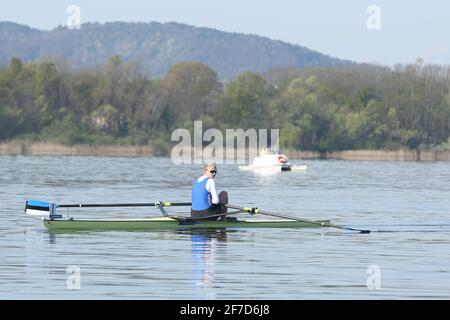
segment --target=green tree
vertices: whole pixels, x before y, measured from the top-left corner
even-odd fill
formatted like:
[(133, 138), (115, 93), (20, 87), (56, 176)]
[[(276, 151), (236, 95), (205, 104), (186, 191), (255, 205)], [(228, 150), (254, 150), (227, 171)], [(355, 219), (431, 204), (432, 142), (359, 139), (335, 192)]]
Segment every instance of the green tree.
[(186, 62), (174, 65), (169, 71), (163, 80), (163, 89), (165, 108), (163, 112), (163, 120), (166, 128), (175, 128), (179, 126), (185, 127), (192, 124), (193, 120), (199, 119), (201, 116), (210, 114), (214, 112), (215, 104), (222, 88), (217, 75), (211, 68), (204, 64), (196, 62)]
[(267, 122), (266, 118), (268, 110), (269, 99), (273, 93), (273, 89), (269, 87), (267, 82), (261, 75), (249, 72), (241, 74), (236, 80), (230, 81), (225, 87), (224, 93), (221, 100), (219, 113), (220, 121), (223, 126), (245, 128), (263, 128), (267, 126)]

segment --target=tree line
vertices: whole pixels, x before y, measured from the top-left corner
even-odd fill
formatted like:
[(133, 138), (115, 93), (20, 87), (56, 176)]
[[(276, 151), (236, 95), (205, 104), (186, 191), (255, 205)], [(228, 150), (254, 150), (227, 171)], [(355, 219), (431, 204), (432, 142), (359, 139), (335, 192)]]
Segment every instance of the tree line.
[(223, 83), (214, 70), (202, 63), (188, 62), (175, 64), (163, 78), (155, 79), (143, 75), (137, 63), (125, 62), (118, 56), (113, 56), (102, 68), (71, 71), (69, 63), (45, 61), (26, 64), (15, 57), (8, 65), (0, 69), (0, 141), (18, 140), (39, 141), (51, 141), (66, 144), (106, 144), (153, 145), (168, 151), (171, 132), (177, 128), (192, 129), (194, 120), (203, 120), (203, 129), (216, 128), (224, 130), (228, 128), (280, 128), (280, 147), (316, 151), (328, 151), (362, 149), (388, 149), (434, 147), (450, 147), (450, 68), (436, 65), (425, 65), (419, 60), (414, 64), (387, 68), (371, 65), (351, 65), (338, 67), (295, 69), (276, 69), (264, 74), (245, 72), (233, 79)]

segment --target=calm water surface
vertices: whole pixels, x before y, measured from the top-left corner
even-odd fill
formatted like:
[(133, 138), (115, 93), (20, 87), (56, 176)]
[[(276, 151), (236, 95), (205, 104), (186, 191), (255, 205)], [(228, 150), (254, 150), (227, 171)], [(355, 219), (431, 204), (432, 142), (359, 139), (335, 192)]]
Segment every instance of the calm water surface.
[[(190, 201), (191, 181), (202, 172), (200, 166), (175, 166), (165, 158), (49, 157), (4, 157), (0, 158), (0, 260), (0, 299), (302, 299), (345, 299), (450, 298), (450, 163), (318, 161), (301, 161), (308, 166), (307, 172), (264, 175), (238, 171), (235, 165), (220, 166), (216, 183), (219, 190), (228, 189), (231, 203), (252, 206), (311, 219), (332, 219), (334, 223), (380, 231), (366, 235), (342, 232), (338, 229), (257, 229), (199, 232), (166, 231), (140, 232), (92, 232), (57, 234), (47, 233), (40, 220), (23, 213), (25, 199), (38, 199), (60, 203)], [(96, 218), (158, 216), (156, 209), (107, 209), (70, 210), (71, 216)], [(80, 288), (73, 290), (73, 275), (66, 271), (74, 266), (80, 269)]]

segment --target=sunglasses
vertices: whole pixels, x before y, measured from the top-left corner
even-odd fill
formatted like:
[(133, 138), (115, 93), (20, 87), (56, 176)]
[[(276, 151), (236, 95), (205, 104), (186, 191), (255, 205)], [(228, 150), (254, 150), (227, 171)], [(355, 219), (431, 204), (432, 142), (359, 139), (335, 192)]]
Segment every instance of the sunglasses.
[(210, 170), (208, 171), (212, 174), (216, 174), (217, 172), (217, 170), (216, 170), (212, 169), (214, 170)]

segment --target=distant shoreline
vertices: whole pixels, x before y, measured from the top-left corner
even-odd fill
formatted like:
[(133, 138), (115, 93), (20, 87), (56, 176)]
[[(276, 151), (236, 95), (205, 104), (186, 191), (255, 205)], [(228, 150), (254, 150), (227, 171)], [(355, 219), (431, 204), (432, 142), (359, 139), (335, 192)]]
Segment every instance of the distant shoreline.
[(349, 150), (329, 152), (320, 153), (318, 152), (296, 151), (286, 152), (286, 155), (291, 159), (325, 159), (365, 161), (450, 161), (450, 151), (420, 150), (421, 151), (413, 150), (402, 150)]
[(154, 149), (150, 146), (137, 146), (115, 145), (94, 145), (82, 144), (69, 146), (55, 143), (41, 142), (31, 143), (9, 142), (0, 143), (0, 155), (9, 155), (16, 156), (20, 155), (25, 156), (132, 156), (155, 156), (157, 155)]
[[(159, 156), (169, 156), (160, 153), (151, 146), (104, 145), (91, 145), (83, 144), (71, 146), (53, 143), (43, 142), (28, 143), (12, 142), (0, 143), (0, 155), (19, 156), (96, 156), (137, 157), (146, 156), (150, 157)], [(405, 150), (352, 150), (328, 152), (321, 153), (319, 152), (295, 150), (289, 150), (284, 153), (291, 159), (334, 159), (339, 160), (372, 161), (450, 161), (450, 151), (420, 150)]]

